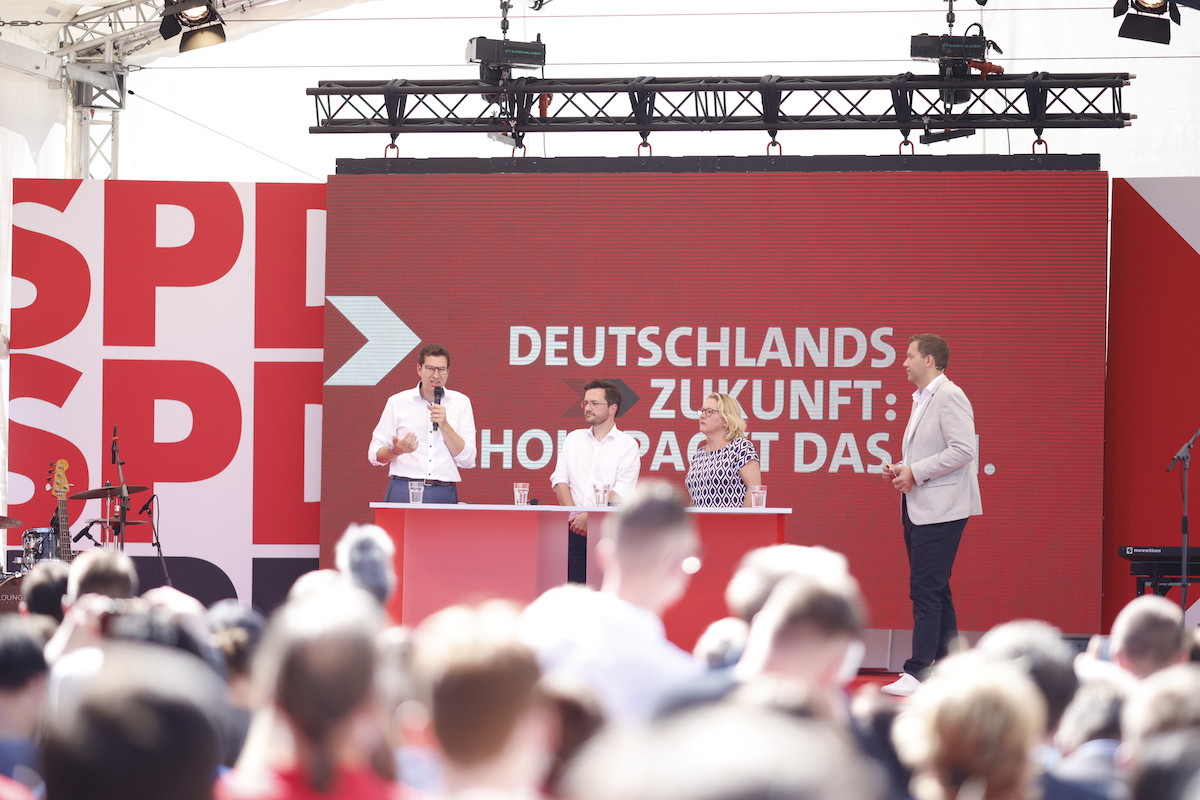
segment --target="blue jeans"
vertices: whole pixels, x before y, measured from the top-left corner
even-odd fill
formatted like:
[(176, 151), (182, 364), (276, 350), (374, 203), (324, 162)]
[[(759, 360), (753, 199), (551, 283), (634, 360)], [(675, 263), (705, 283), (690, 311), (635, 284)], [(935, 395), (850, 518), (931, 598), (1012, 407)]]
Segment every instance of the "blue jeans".
[[(423, 495), (422, 504), (456, 504), (458, 500), (456, 483), (446, 486), (425, 486)], [(388, 480), (385, 502), (394, 503), (410, 503), (409, 483), (407, 479), (393, 477)]]

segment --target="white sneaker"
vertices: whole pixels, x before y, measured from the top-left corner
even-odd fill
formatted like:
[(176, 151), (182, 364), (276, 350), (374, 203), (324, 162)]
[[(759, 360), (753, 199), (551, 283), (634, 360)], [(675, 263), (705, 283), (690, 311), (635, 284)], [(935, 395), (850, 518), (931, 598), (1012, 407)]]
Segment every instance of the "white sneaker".
[(895, 682), (882, 687), (881, 691), (890, 695), (904, 697), (911, 696), (921, 686), (921, 682), (913, 676), (907, 673), (901, 673)]

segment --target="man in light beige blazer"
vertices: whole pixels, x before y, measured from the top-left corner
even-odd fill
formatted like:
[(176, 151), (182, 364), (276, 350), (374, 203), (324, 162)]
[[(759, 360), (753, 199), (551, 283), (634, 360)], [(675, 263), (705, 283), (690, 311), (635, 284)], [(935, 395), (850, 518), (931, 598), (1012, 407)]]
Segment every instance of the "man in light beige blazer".
[(972, 407), (963, 390), (943, 375), (950, 357), (947, 342), (933, 333), (911, 336), (904, 364), (909, 381), (914, 384), (913, 407), (902, 441), (902, 461), (883, 465), (883, 475), (902, 496), (901, 506), (904, 537), (910, 568), (910, 591), (914, 620), (912, 653), (897, 680), (882, 691), (903, 696), (913, 693), (933, 662), (947, 655), (949, 645), (957, 633), (957, 623), (949, 581), (961, 538), (969, 517), (982, 513), (977, 471), (977, 444)]

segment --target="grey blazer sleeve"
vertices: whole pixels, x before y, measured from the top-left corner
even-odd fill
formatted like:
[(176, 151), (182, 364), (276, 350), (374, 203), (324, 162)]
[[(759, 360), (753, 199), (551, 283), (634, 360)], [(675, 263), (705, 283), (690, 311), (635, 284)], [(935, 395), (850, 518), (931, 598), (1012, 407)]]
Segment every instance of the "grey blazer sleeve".
[(913, 450), (917, 453), (928, 452), (930, 448), (937, 448), (934, 452), (914, 460), (911, 466), (915, 482), (919, 485), (948, 474), (973, 462), (977, 458), (973, 410), (967, 397), (957, 385), (947, 382), (931, 398), (914, 434)]

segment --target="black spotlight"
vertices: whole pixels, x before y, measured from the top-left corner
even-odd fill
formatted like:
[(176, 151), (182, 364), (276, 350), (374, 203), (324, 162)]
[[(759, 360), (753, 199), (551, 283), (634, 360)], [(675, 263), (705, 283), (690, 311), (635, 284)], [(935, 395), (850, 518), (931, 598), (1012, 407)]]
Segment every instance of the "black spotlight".
[(1180, 13), (1174, 0), (1117, 0), (1113, 10), (1114, 17), (1124, 16), (1119, 33), (1120, 37), (1169, 45), (1171, 36), (1171, 23), (1180, 24)]
[(160, 25), (160, 35), (165, 39), (169, 39), (181, 33), (180, 52), (185, 52), (225, 42), (226, 38), (222, 21), (216, 10), (213, 0), (180, 0), (179, 2), (169, 3), (162, 8), (163, 19)]

